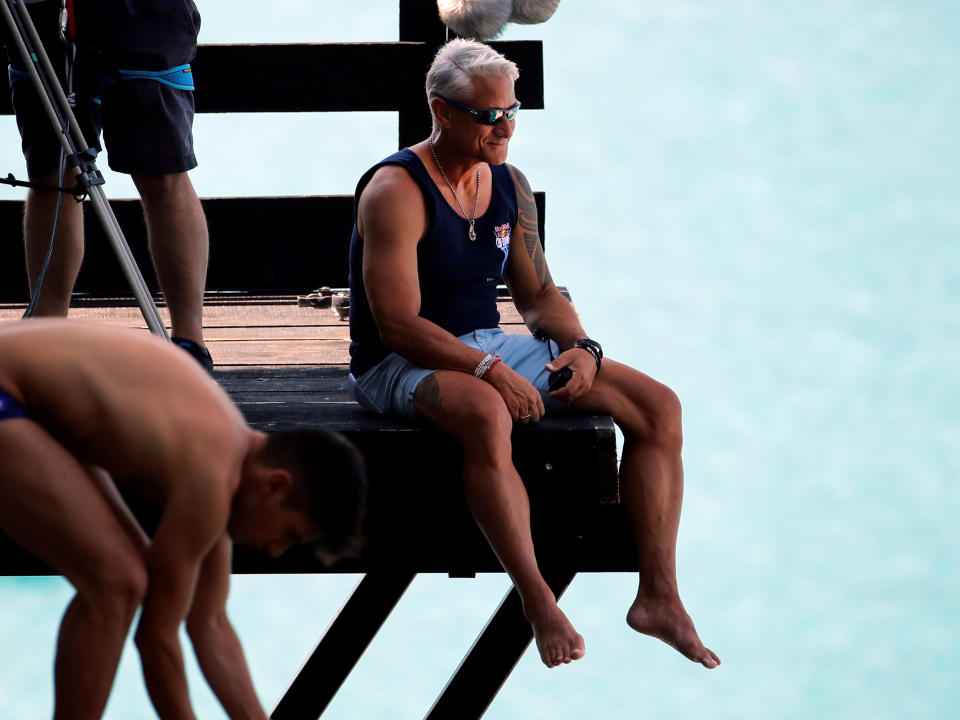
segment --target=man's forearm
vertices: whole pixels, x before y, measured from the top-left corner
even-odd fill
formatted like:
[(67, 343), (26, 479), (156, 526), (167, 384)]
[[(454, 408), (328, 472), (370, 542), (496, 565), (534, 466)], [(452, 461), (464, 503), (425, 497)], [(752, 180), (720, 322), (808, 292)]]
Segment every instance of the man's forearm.
[(523, 308), (518, 307), (526, 325), (532, 331), (540, 331), (555, 341), (562, 350), (570, 349), (576, 340), (586, 336), (577, 314), (573, 306), (555, 287), (551, 285), (551, 291), (544, 293), (538, 297), (536, 301)]
[(190, 704), (182, 654), (178, 638), (175, 633), (170, 637), (152, 634), (141, 627), (136, 634), (136, 642), (140, 655), (146, 686), (159, 718), (163, 720), (196, 720)]
[(125, 502), (109, 474), (101, 468), (91, 466), (87, 468), (91, 477), (130, 537), (142, 553), (150, 546), (150, 538), (145, 532)]
[(188, 629), (200, 667), (208, 683), (231, 720), (267, 720), (267, 716), (256, 694), (239, 639), (225, 614), (215, 619), (195, 626), (191, 625)]
[(457, 370), (471, 374), (485, 354), (461, 342), (453, 335), (436, 324), (417, 315), (403, 321), (381, 326), (381, 337), (386, 347), (413, 363), (425, 368), (440, 370)]

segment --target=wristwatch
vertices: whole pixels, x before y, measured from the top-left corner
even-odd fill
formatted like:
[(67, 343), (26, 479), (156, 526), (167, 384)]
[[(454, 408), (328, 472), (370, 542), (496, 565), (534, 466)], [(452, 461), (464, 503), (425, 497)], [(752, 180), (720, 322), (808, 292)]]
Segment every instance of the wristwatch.
[(598, 342), (588, 338), (577, 339), (574, 345), (575, 348), (579, 348), (588, 351), (594, 358), (596, 363), (597, 371), (598, 373), (600, 371), (603, 354), (602, 348)]

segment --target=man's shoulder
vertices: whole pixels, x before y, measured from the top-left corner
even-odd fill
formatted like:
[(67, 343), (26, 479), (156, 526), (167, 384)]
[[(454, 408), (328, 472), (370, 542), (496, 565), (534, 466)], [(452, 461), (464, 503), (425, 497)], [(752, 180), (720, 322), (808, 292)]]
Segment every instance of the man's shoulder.
[(358, 199), (361, 209), (372, 206), (391, 205), (395, 203), (409, 203), (413, 198), (423, 196), (419, 184), (405, 167), (395, 164), (387, 164), (376, 168), (368, 181), (363, 188)]
[(394, 163), (387, 163), (379, 166), (375, 168), (366, 187), (373, 185), (377, 185), (381, 190), (405, 190), (416, 189), (417, 184), (413, 176), (404, 166)]
[(514, 181), (516, 183), (524, 187), (529, 187), (529, 183), (524, 173), (516, 166), (509, 163), (504, 163), (503, 165), (506, 170)]

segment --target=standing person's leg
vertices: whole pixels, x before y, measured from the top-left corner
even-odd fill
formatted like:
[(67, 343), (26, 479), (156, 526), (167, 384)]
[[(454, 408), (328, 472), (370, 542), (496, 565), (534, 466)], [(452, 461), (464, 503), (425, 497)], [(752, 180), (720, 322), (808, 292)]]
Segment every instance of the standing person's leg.
[(672, 390), (638, 371), (605, 358), (591, 390), (572, 404), (576, 410), (611, 415), (624, 434), (624, 445), (620, 467), (622, 497), (635, 534), (640, 576), (638, 593), (627, 615), (627, 622), (635, 630), (661, 639), (689, 658), (709, 668), (719, 666), (719, 658), (702, 643), (679, 595), (676, 573), (676, 546), (683, 494), (682, 439), (680, 402)]
[[(36, 316), (67, 316), (69, 308), (71, 295), (84, 255), (83, 208), (72, 196), (46, 190), (30, 189), (25, 202), (23, 228), (27, 272), (31, 297), (36, 289), (44, 262), (49, 252), (58, 199), (61, 204), (53, 252), (35, 309)], [(49, 174), (33, 179), (38, 182), (55, 186), (59, 180), (57, 170)], [(67, 179), (66, 184), (73, 185), (72, 181)]]
[(142, 555), (111, 510), (87, 471), (37, 423), (26, 418), (0, 421), (0, 457), (5, 458), (0, 470), (0, 529), (71, 582), (77, 592), (64, 615), (59, 632), (55, 668), (55, 719), (101, 717), (106, 704), (129, 627), (146, 590), (147, 577)]
[(532, 627), (542, 660), (549, 667), (581, 658), (584, 653), (584, 641), (557, 605), (555, 597), (539, 571), (531, 537), (529, 503), (525, 488), (512, 462), (512, 420), (496, 390), (481, 380), (461, 372), (437, 371), (420, 382), (413, 397), (416, 412), (458, 440), (464, 451), (464, 491), (470, 509), (504, 568), (512, 579), (522, 600), (525, 614)]
[[(193, 355), (210, 371), (213, 363), (204, 347), (202, 334), (203, 302), (208, 260), (208, 231), (201, 203), (187, 173), (197, 165), (193, 139), (194, 100), (192, 90), (142, 78), (124, 78), (108, 86), (101, 94), (104, 139), (111, 169), (131, 176), (142, 199), (150, 251), (159, 284), (168, 306), (174, 340)], [(165, 59), (173, 66), (188, 60), (195, 49), (199, 18), (187, 3), (168, 7), (169, 13), (158, 14), (159, 27), (146, 27), (130, 18), (129, 29), (142, 35), (144, 68), (150, 66), (161, 49), (152, 46), (163, 36), (165, 50), (174, 53)], [(186, 78), (177, 76), (176, 81), (190, 82), (188, 73)], [(142, 61), (130, 57), (132, 65)]]
[[(58, 200), (60, 204), (60, 214), (51, 260), (35, 310), (37, 316), (67, 316), (71, 296), (84, 254), (84, 242), (82, 205), (77, 203), (71, 195), (48, 190), (29, 189), (24, 208), (23, 233), (29, 289), (32, 296), (37, 285), (43, 264), (49, 250)], [(31, 181), (51, 186), (73, 186), (75, 182), (73, 170), (65, 163), (63, 180), (59, 176), (60, 157), (63, 152), (55, 130), (17, 49), (4, 28), (2, 35), (7, 45), (12, 80), (11, 97), (21, 138), (28, 176)], [(41, 41), (61, 84), (65, 84), (67, 58), (59, 32), (60, 3), (48, 1), (39, 3), (30, 3), (27, 7)], [(97, 109), (80, 97), (74, 111), (84, 138), (98, 150), (99, 116)]]
[(205, 217), (200, 201), (186, 172), (158, 175), (136, 174), (132, 176), (142, 200), (151, 254), (158, 279), (169, 309), (173, 335), (203, 344), (202, 327), (203, 301), (208, 259), (208, 231)]

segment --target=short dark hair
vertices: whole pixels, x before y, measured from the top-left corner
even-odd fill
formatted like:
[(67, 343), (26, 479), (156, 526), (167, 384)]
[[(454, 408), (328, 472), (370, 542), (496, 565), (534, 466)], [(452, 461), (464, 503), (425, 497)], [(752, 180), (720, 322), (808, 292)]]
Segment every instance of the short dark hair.
[(359, 450), (341, 434), (324, 429), (269, 432), (263, 452), (263, 461), (291, 471), (293, 486), (285, 504), (302, 511), (321, 526), (322, 536), (314, 545), (320, 555), (349, 556), (358, 554), (363, 544), (362, 526), (365, 513), (367, 489), (365, 462)]

